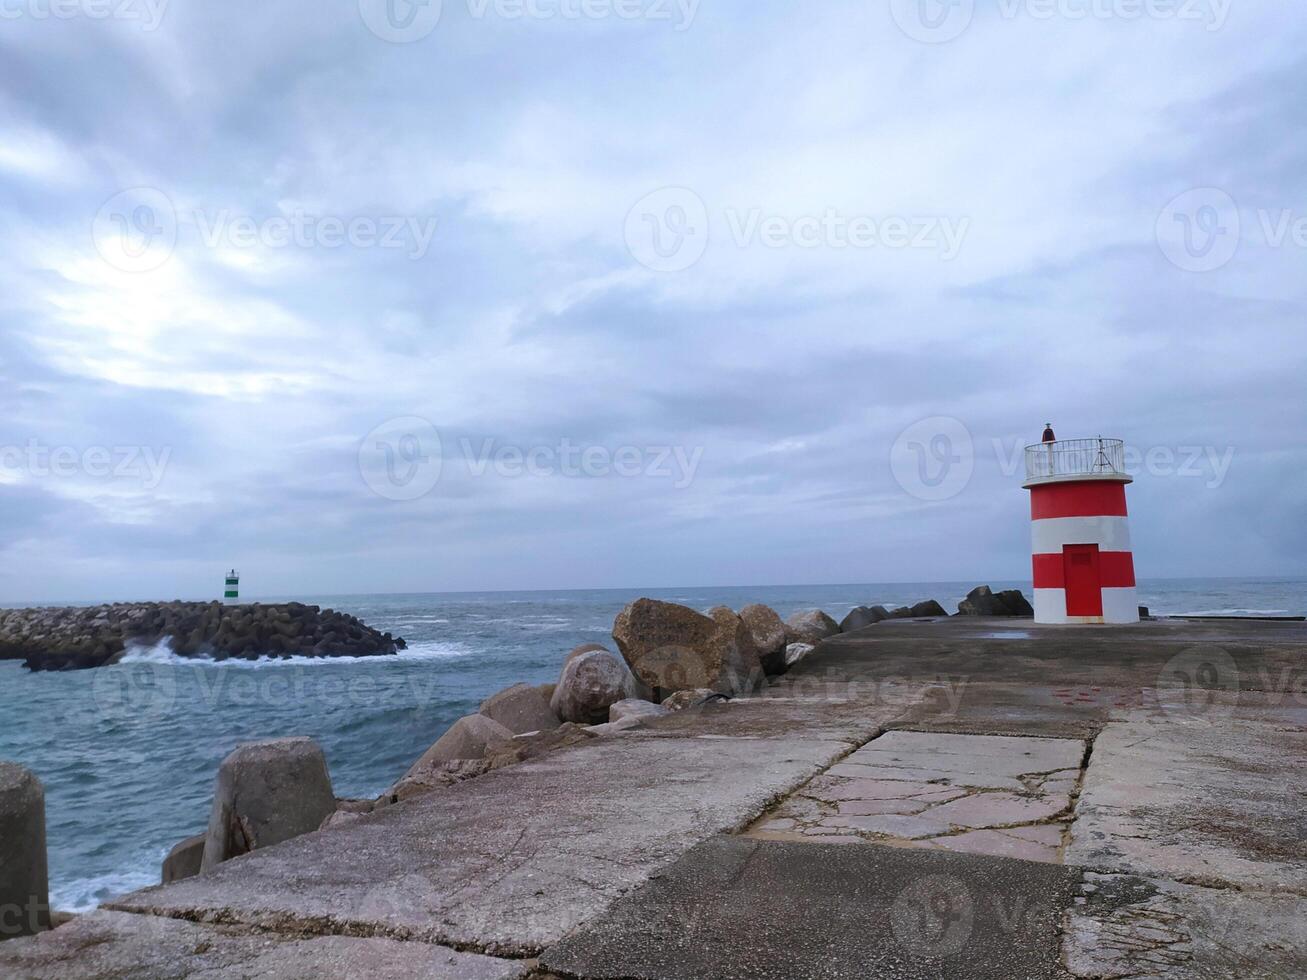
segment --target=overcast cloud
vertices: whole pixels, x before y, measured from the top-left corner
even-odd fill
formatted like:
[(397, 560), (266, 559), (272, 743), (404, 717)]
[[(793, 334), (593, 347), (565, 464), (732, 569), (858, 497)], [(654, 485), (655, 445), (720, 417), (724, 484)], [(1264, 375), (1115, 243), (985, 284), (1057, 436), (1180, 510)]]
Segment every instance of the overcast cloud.
[(1138, 455), (1131, 505), (1139, 576), (1306, 574), (1307, 14), (1283, 0), (895, 0), (807, 3), (760, 0), (372, 0), (170, 0), (0, 0), (0, 488), (3, 601), (215, 595), (227, 567), (240, 567), (249, 594), (1027, 578), (1029, 530), (1019, 451), (1051, 419), (1061, 436), (1120, 436)]

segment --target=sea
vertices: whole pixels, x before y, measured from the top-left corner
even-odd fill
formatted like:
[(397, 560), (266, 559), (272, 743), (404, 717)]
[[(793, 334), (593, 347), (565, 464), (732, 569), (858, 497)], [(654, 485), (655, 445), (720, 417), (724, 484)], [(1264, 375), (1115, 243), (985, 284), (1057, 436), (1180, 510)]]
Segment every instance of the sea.
[[(566, 653), (579, 644), (609, 641), (614, 616), (630, 601), (644, 595), (702, 609), (762, 602), (784, 615), (818, 607), (838, 619), (858, 604), (908, 605), (933, 597), (952, 611), (975, 582), (571, 591), (262, 597), (243, 601), (304, 601), (353, 613), (375, 628), (406, 638), (409, 649), (394, 657), (209, 662), (177, 658), (163, 645), (132, 650), (119, 666), (69, 673), (29, 673), (17, 662), (0, 662), (0, 758), (31, 768), (45, 784), (52, 905), (70, 912), (85, 911), (119, 894), (159, 882), (161, 862), (173, 844), (205, 829), (219, 761), (243, 741), (307, 735), (324, 747), (337, 797), (373, 798), (396, 780), (458, 717), (476, 710), (485, 697), (515, 682), (554, 682)], [(1189, 579), (1140, 582), (1139, 598), (1154, 614), (1301, 615), (1307, 612), (1307, 581), (1275, 579)], [(993, 581), (993, 589), (1020, 588), (1029, 596), (1030, 583)]]

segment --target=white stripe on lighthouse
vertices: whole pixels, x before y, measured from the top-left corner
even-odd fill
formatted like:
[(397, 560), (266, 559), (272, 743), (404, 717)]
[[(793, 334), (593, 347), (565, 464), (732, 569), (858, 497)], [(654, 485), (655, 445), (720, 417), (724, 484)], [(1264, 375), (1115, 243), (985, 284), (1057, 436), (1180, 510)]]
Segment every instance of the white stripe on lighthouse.
[(1100, 551), (1123, 552), (1132, 552), (1128, 518), (1116, 516), (1047, 518), (1032, 521), (1032, 554), (1060, 554), (1067, 544), (1098, 544)]
[(1137, 591), (1135, 587), (1108, 587), (1102, 589), (1103, 617), (1069, 617), (1066, 611), (1066, 592), (1061, 589), (1033, 589), (1033, 604), (1036, 622), (1050, 624), (1090, 624), (1094, 623), (1127, 624), (1139, 622)]

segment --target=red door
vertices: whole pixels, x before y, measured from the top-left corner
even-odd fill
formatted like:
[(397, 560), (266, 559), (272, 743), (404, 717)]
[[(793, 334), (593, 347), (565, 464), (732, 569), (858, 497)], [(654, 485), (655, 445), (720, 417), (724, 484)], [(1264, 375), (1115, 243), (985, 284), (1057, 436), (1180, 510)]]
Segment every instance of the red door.
[(1067, 615), (1073, 617), (1101, 617), (1103, 613), (1102, 594), (1099, 561), (1099, 545), (1065, 545), (1063, 551), (1064, 575)]

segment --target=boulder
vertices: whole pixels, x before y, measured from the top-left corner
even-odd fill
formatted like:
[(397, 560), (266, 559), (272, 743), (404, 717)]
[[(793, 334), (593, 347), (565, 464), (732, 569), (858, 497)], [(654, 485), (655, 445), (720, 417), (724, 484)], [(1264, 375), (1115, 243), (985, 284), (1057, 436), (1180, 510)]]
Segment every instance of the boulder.
[(895, 619), (910, 618), (912, 617), (912, 609), (906, 606), (900, 606), (889, 612), (889, 618)]
[(520, 682), (495, 694), (481, 704), (479, 713), (499, 723), (515, 735), (535, 731), (544, 731), (558, 727), (561, 723), (537, 688)]
[(633, 717), (642, 720), (646, 720), (669, 714), (668, 710), (660, 705), (640, 699), (625, 699), (610, 706), (609, 713), (609, 723), (615, 723)]
[(511, 742), (496, 745), (488, 754), (486, 760), (490, 769), (498, 769), (542, 756), (563, 747), (588, 741), (591, 728), (573, 723), (565, 723), (550, 731), (514, 738)]
[(51, 927), (50, 921), (44, 788), (38, 778), (28, 770), (15, 764), (0, 762), (0, 941), (43, 931)]
[(557, 684), (550, 706), (555, 716), (563, 721), (584, 724), (602, 724), (607, 722), (609, 709), (614, 703), (634, 696), (636, 692), (631, 672), (617, 656), (603, 649), (580, 652), (567, 661)]
[(556, 684), (552, 683), (537, 685), (536, 689), (547, 704), (552, 701), (553, 694), (556, 688)]
[(1033, 609), (1019, 590), (1006, 590), (995, 595), (988, 585), (975, 588), (959, 604), (958, 615), (989, 616), (1033, 616)]
[(595, 643), (589, 643), (578, 646), (568, 653), (564, 661), (564, 666), (574, 658), (588, 652), (611, 652), (606, 647), (601, 644)]
[(764, 689), (767, 685), (765, 672), (762, 666), (760, 654), (751, 633), (741, 617), (725, 606), (718, 606), (710, 610), (708, 615), (720, 626), (723, 632), (734, 636), (737, 645), (738, 659), (743, 675), (737, 679), (736, 693), (749, 693)]
[(911, 614), (913, 618), (936, 617), (943, 617), (948, 616), (947, 611), (934, 599), (920, 602), (911, 607)]
[(435, 768), (445, 763), (483, 759), (491, 747), (511, 740), (514, 733), (506, 727), (493, 719), (478, 713), (460, 718), (425, 752), (409, 771), (408, 775)]
[(786, 620), (788, 643), (798, 642), (816, 644), (827, 638), (840, 632), (840, 625), (823, 611), (814, 609), (795, 613)]
[(1033, 607), (1020, 590), (1005, 590), (997, 594), (997, 598), (1008, 610), (1008, 614), (1014, 616), (1028, 616), (1033, 617), (1034, 613)]
[(233, 857), (317, 830), (337, 805), (322, 748), (309, 738), (288, 738), (241, 745), (220, 764), (203, 855), (201, 870), (206, 871)]
[(207, 833), (203, 833), (182, 840), (170, 850), (162, 865), (161, 874), (161, 883), (166, 884), (195, 876), (200, 873)]
[(787, 646), (786, 651), (786, 660), (787, 668), (791, 668), (810, 655), (817, 649), (814, 645), (805, 643), (792, 643)]
[(880, 606), (869, 607), (865, 606), (859, 606), (851, 610), (839, 624), (841, 632), (849, 632), (869, 626), (889, 617), (889, 612)]
[(718, 620), (681, 605), (643, 598), (628, 605), (616, 618), (613, 632), (614, 638), (633, 674), (649, 688), (653, 700), (661, 701), (677, 691), (705, 688), (728, 694), (747, 693), (765, 682), (753, 644), (741, 619), (731, 614)]
[(784, 672), (784, 652), (786, 644), (785, 624), (777, 613), (769, 607), (761, 604), (752, 604), (741, 609), (739, 615), (755, 646), (762, 668), (767, 675), (776, 675)]
[[(375, 807), (379, 809), (408, 799), (482, 775), (495, 767), (485, 759), (462, 759), (435, 763), (424, 768), (414, 765), (403, 777), (376, 800)], [(497, 742), (490, 748), (492, 752), (509, 743)], [(335, 816), (339, 816), (343, 811), (337, 811)]]
[(706, 688), (681, 690), (671, 695), (663, 701), (661, 706), (669, 712), (675, 712), (698, 706), (714, 698), (717, 692)]
[(1001, 614), (996, 610), (1002, 607), (989, 586), (984, 585), (974, 588), (958, 605), (958, 615), (975, 616), (992, 616)]

